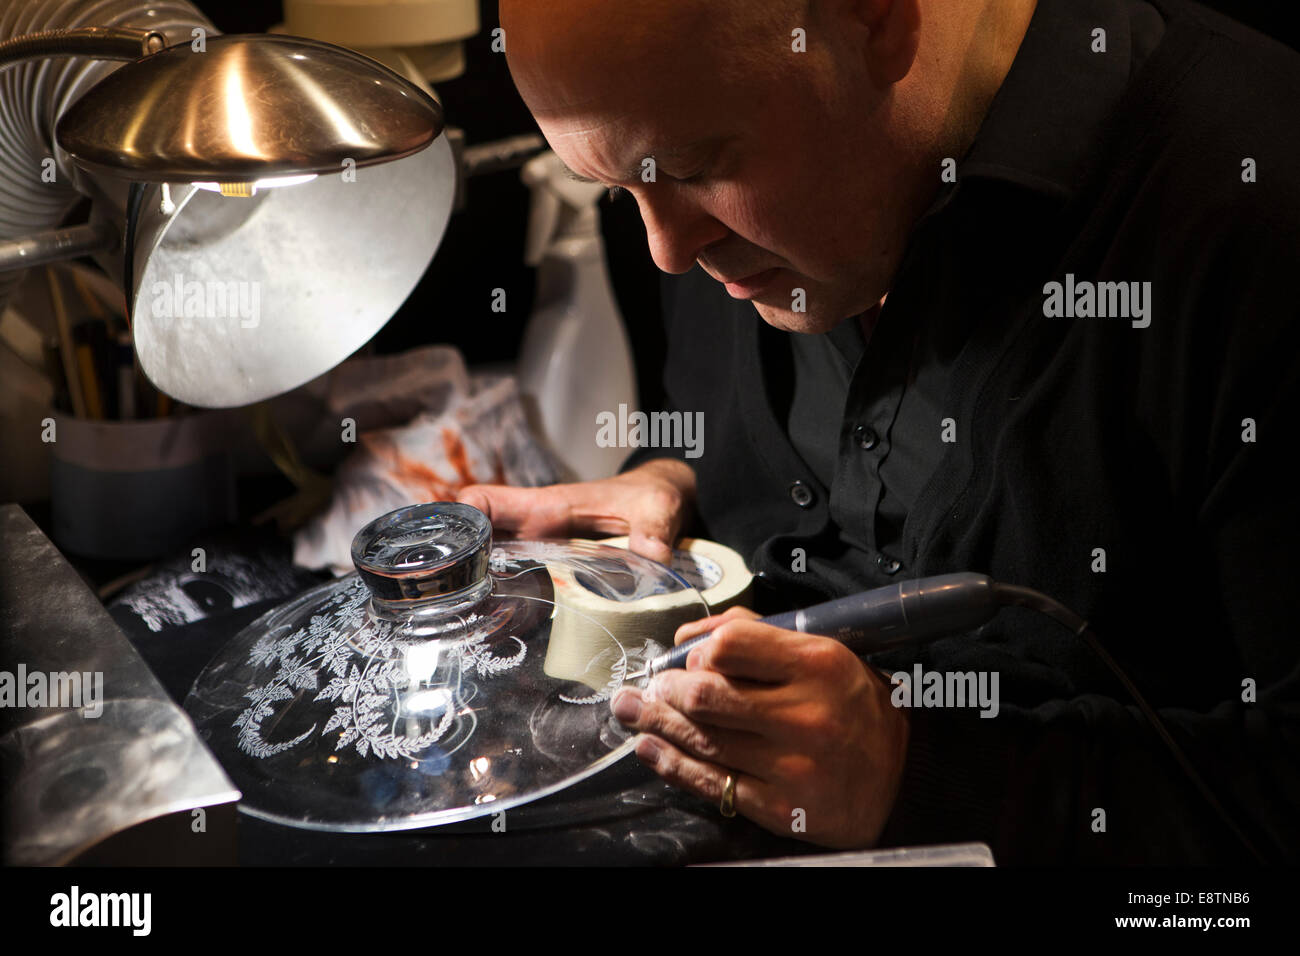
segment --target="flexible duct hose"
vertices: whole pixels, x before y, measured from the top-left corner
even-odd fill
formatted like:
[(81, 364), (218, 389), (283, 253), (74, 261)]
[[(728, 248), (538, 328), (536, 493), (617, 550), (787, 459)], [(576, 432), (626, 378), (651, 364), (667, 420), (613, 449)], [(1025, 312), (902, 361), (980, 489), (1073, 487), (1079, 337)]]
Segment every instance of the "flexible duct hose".
[[(17, 238), (61, 225), (83, 196), (76, 186), (79, 176), (68, 156), (54, 144), (54, 127), (67, 108), (122, 63), (78, 58), (23, 61), (0, 71), (0, 239)], [(190, 40), (193, 28), (202, 26), (211, 36), (218, 33), (201, 12), (183, 0), (0, 0), (0, 40), (31, 34), (83, 27), (111, 27), (155, 30), (165, 35), (168, 45)], [(0, 312), (26, 273), (25, 272), (0, 273)], [(50, 158), (54, 160), (54, 182), (41, 178)]]

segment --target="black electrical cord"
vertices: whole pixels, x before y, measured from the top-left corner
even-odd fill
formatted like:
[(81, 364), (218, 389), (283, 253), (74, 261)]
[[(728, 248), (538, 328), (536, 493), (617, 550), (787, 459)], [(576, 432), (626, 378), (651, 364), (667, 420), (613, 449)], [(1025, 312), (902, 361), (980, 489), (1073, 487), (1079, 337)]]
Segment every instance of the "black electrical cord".
[(1269, 862), (1231, 816), (1198, 772), (1159, 717), (1124, 671), (1101, 645), (1085, 620), (1049, 596), (1026, 587), (995, 582), (994, 588), (999, 604), (1029, 608), (1052, 618), (1068, 628), (1090, 648), (1122, 684), (1165, 745), (1185, 774), (1222, 821), (1259, 863)]
[(126, 208), (126, 218), (124, 234), (123, 265), (123, 287), (126, 299), (126, 318), (128, 326), (133, 328), (134, 298), (134, 248), (145, 192), (145, 184), (140, 182), (132, 182), (129, 187)]

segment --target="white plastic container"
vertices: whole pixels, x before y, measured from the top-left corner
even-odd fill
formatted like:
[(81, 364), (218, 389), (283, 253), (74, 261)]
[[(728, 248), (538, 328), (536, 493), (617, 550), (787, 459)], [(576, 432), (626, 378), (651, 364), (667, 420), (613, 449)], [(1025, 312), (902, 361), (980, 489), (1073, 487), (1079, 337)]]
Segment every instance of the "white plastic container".
[(611, 477), (632, 449), (597, 445), (597, 416), (603, 412), (617, 413), (620, 403), (634, 409), (637, 399), (634, 365), (629, 344), (607, 272), (597, 204), (605, 188), (570, 179), (557, 155), (549, 150), (526, 163), (521, 176), (533, 195), (525, 258), (526, 264), (538, 267), (538, 292), (535, 311), (526, 327), (517, 371), (521, 390), (533, 424), (574, 481)]

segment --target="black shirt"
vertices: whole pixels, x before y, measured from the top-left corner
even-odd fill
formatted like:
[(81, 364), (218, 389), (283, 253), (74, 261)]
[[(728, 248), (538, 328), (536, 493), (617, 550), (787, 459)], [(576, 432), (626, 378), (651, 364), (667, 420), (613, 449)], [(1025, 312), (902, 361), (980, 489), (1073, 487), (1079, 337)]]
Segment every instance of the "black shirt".
[[(964, 312), (965, 303), (953, 297), (945, 253), (959, 254), (959, 250), (927, 247), (930, 238), (923, 226), (952, 199), (955, 184), (946, 181), (931, 206), (918, 223), (912, 249), (910, 297), (895, 293), (875, 323), (868, 353), (858, 315), (848, 318), (826, 335), (784, 334), (794, 360), (789, 374), (787, 430), (793, 446), (812, 473), (816, 490), (826, 496), (842, 550), (834, 563), (815, 552), (808, 555), (810, 569), (837, 592), (852, 588), (851, 573), (891, 577), (905, 570), (899, 558), (906, 515), (943, 458), (943, 444), (954, 441), (956, 421), (944, 413), (949, 371), (963, 340), (959, 322), (954, 334), (950, 314)], [(1088, 24), (1086, 7), (1069, 21), (1050, 8), (1035, 17), (1021, 52), (1019, 70), (1010, 77), (976, 144), (965, 158), (965, 172), (984, 164), (986, 173), (1030, 189), (1070, 188), (1069, 181), (1081, 145), (1089, 141), (1120, 100), (1130, 76), (1163, 34), (1164, 20), (1147, 2), (1130, 3), (1126, 30), (1107, 38), (1106, 54), (1094, 52), (1092, 44), (1058, 42)], [(1070, 134), (1051, 140), (1038, 133), (1033, 156), (1006, 150), (1000, 140), (1005, 125), (1023, 130), (1023, 118), (1008, 114), (1018, 99), (1034, 94), (1017, 86), (1030, 81), (1037, 58), (1039, 67), (1076, 71), (1090, 80), (1087, 99), (1069, 112)], [(769, 377), (768, 391), (779, 406), (782, 394)]]
[[(1293, 594), (1300, 575), (1300, 504), (1291, 470), (1300, 410), (1300, 327), (1294, 282), (1300, 262), (1299, 59), (1293, 52), (1198, 6), (1176, 0), (1041, 0), (1017, 58), (957, 176), (914, 230), (864, 362), (889, 360), (884, 330), (924, 327), (944, 372), (939, 411), (955, 425), (955, 441), (944, 442), (924, 406), (905, 424), (901, 406), (884, 438), (940, 442), (928, 479), (897, 484), (906, 515), (892, 552), (902, 568), (885, 574), (868, 528), (881, 522), (870, 466), (843, 467), (847, 429), (870, 410), (871, 395), (850, 382), (847, 407), (825, 413), (839, 423), (835, 472), (827, 494), (824, 455), (803, 459), (787, 431), (793, 360), (788, 341), (699, 270), (665, 282), (666, 393), (673, 408), (704, 412), (704, 456), (694, 459), (702, 532), (736, 548), (792, 603), (803, 603), (907, 577), (971, 570), (1048, 593), (1090, 621), (1101, 643), (1133, 680), (1253, 843), (1269, 856), (1300, 861), (1300, 670)], [(1185, 778), (1112, 674), (1069, 632), (1033, 612), (1009, 608), (980, 630), (874, 660), (882, 668), (999, 673), (1001, 709), (993, 720), (964, 709), (912, 709), (908, 763), (884, 845), (984, 839), (1001, 862), (1239, 860), (1243, 848)], [(1047, 316), (1048, 283), (1150, 282), (1150, 319)], [(1107, 53), (1091, 51), (1097, 28), (1106, 30)], [(664, 450), (634, 453), (629, 467)]]
[[(938, 350), (924, 315), (890, 307), (888, 326), (875, 321), (869, 350), (858, 315), (851, 317), (823, 335), (786, 334), (771, 349), (789, 348), (793, 359), (786, 429), (793, 445), (814, 476), (813, 486), (829, 498), (829, 509), (844, 552), (853, 554), (852, 565), (872, 561), (879, 572), (892, 577), (903, 569), (897, 557), (906, 515), (942, 456), (943, 404), (951, 355)], [(830, 563), (817, 552), (807, 555), (811, 572), (827, 582), (845, 578), (847, 562)], [(837, 591), (852, 585), (848, 579), (838, 582)], [(777, 402), (779, 391), (769, 383), (769, 392)], [(769, 338), (780, 333), (759, 331)]]

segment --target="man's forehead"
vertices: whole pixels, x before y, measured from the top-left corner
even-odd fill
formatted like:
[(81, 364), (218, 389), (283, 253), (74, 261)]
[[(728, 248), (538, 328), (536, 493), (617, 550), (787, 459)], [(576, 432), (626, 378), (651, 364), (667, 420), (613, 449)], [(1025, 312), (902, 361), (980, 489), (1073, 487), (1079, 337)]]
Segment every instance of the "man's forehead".
[(499, 20), (507, 31), (507, 50), (511, 33), (529, 46), (560, 42), (567, 37), (582, 41), (603, 39), (629, 43), (675, 31), (697, 31), (715, 20), (728, 3), (745, 3), (751, 0), (638, 0), (628, 3), (605, 0), (499, 0)]
[(506, 55), (517, 85), (534, 114), (543, 115), (579, 110), (603, 109), (636, 98), (655, 95), (658, 89), (686, 76), (699, 85), (716, 69), (719, 51), (697, 0), (658, 0), (628, 4), (599, 0), (502, 0), (501, 19), (506, 28)]
[[(657, 163), (683, 164), (706, 157), (724, 146), (733, 136), (718, 130), (710, 135), (681, 140), (660, 139), (643, 148), (618, 142), (611, 148), (604, 148), (598, 157), (589, 141), (569, 141), (569, 148), (573, 153), (603, 168), (605, 162), (609, 162), (613, 183), (631, 182), (641, 176), (645, 159), (652, 158)], [(565, 164), (571, 179), (582, 182), (599, 182), (570, 168)]]
[(583, 180), (589, 174), (621, 184), (639, 178), (645, 158), (687, 165), (720, 144), (743, 108), (719, 69), (720, 59), (729, 56), (729, 44), (720, 44), (716, 29), (720, 12), (732, 0), (656, 0), (629, 5), (600, 0), (502, 0), (501, 19), (507, 30), (507, 55), (517, 86), (552, 146)]
[(737, 119), (737, 105), (706, 97), (684, 101), (669, 87), (643, 95), (633, 94), (622, 100), (605, 97), (587, 102), (587, 106), (533, 111), (551, 146), (571, 165), (579, 167), (575, 173), (590, 172), (617, 184), (639, 178), (644, 160), (651, 156), (659, 163), (687, 164), (703, 158), (735, 133), (731, 126)]

